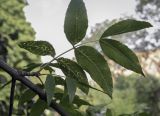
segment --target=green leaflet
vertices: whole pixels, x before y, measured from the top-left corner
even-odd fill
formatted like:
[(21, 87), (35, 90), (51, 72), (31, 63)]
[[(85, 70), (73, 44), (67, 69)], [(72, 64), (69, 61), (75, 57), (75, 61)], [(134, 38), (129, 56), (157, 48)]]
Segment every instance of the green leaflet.
[(124, 20), (117, 23), (108, 28), (102, 35), (101, 38), (102, 38), (106, 37), (120, 34), (124, 33), (131, 32), (147, 28), (151, 27), (153, 26), (149, 23), (144, 21), (138, 21), (131, 19), (126, 19), (128, 20)]
[[(76, 94), (72, 103), (73, 104), (77, 105), (79, 107), (83, 105), (90, 106), (92, 105), (88, 102), (82, 99), (79, 99), (81, 98), (77, 95)], [(55, 98), (59, 100), (63, 100), (61, 99), (65, 96), (64, 95), (63, 93), (55, 93)], [(67, 99), (66, 101), (68, 101)]]
[[(66, 76), (66, 77), (70, 77), (73, 78), (79, 82), (83, 83), (88, 85), (88, 82), (87, 77), (85, 73), (81, 67), (75, 62), (69, 59), (65, 58), (60, 58), (57, 60), (60, 67), (60, 68)], [(79, 84), (77, 85), (84, 93), (88, 94), (89, 90), (89, 87), (87, 87)]]
[(75, 55), (78, 62), (82, 67), (84, 69), (89, 73), (91, 77), (105, 92), (106, 93), (111, 97), (112, 97), (112, 87), (113, 89), (112, 80), (111, 73), (106, 60), (104, 58), (98, 51), (91, 47), (87, 46), (82, 46), (80, 47), (75, 49)]
[(107, 56), (111, 59), (113, 60), (117, 63), (128, 69), (132, 70), (133, 71), (141, 74), (144, 75), (141, 67), (138, 60), (137, 56), (126, 46), (119, 42), (115, 40), (109, 39), (102, 39), (101, 38), (100, 43), (102, 50), (106, 56)]
[(20, 106), (24, 104), (24, 103), (29, 101), (33, 99), (36, 95), (32, 90), (28, 89), (26, 90), (25, 90), (23, 94), (21, 96), (19, 100), (18, 106)]
[(55, 84), (57, 85), (61, 85), (64, 86), (65, 85), (65, 81), (62, 77), (58, 76), (54, 76), (55, 80)]
[(55, 83), (55, 81), (54, 76), (50, 75), (47, 75), (47, 77), (45, 83), (45, 89), (47, 97), (47, 102), (49, 106), (51, 102), (54, 95)]
[(38, 55), (44, 56), (47, 55), (51, 55), (53, 58), (55, 55), (55, 51), (53, 47), (49, 42), (45, 41), (28, 41), (24, 42), (20, 42), (19, 45), (20, 47), (25, 49), (26, 50), (27, 50), (32, 53)]
[(88, 21), (87, 14), (86, 10), (85, 5), (83, 2), (83, 0), (71, 0), (71, 1), (68, 7), (65, 18), (64, 27), (64, 31), (69, 42), (73, 45), (74, 45), (81, 41), (84, 37), (86, 33), (86, 31), (88, 27)]
[(67, 91), (68, 93), (70, 103), (72, 103), (72, 102), (74, 99), (76, 91), (77, 85), (77, 84), (76, 80), (70, 77), (67, 77), (66, 80)]
[(30, 114), (30, 116), (41, 116), (41, 115), (47, 107), (47, 103), (46, 102), (41, 100), (42, 99), (38, 99), (36, 103), (32, 106)]

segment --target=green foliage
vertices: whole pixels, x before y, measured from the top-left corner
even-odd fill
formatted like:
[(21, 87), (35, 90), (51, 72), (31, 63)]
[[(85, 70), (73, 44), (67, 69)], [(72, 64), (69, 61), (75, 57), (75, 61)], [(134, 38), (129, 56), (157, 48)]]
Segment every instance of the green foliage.
[[(5, 44), (6, 49), (7, 49), (6, 53), (8, 57), (6, 59), (9, 64), (15, 67), (20, 68), (24, 66), (30, 62), (38, 62), (41, 60), (35, 55), (31, 55), (26, 52), (18, 47), (17, 44), (22, 41), (32, 41), (35, 39), (34, 35), (36, 34), (30, 24), (26, 21), (23, 9), (25, 5), (24, 1), (18, 0), (1, 0), (0, 3), (0, 23), (1, 21), (0, 28), (0, 40), (3, 40)], [(0, 54), (0, 55), (4, 55), (5, 54)]]
[(112, 95), (112, 80), (110, 70), (107, 64), (107, 63), (103, 57), (98, 51), (91, 47), (87, 46), (82, 46), (78, 48), (75, 51), (75, 55), (78, 62), (91, 76), (93, 80), (99, 84), (104, 91), (111, 97)]
[[(81, 83), (87, 84), (88, 86), (88, 82), (87, 77), (85, 73), (81, 67), (75, 62), (69, 59), (64, 58), (61, 58), (57, 59), (57, 60), (61, 69), (66, 76), (67, 77), (69, 77), (74, 79)], [(77, 85), (83, 92), (87, 94), (89, 90), (89, 87), (80, 86), (82, 85), (77, 83), (79, 85)]]
[(45, 88), (47, 97), (47, 102), (49, 106), (51, 102), (54, 95), (55, 84), (55, 80), (54, 76), (50, 75), (49, 74), (46, 78), (45, 84)]
[(71, 1), (68, 7), (66, 14), (64, 26), (64, 31), (68, 40), (72, 45), (76, 44), (81, 41), (84, 37), (85, 36), (88, 25), (87, 13), (86, 10), (85, 6), (83, 2), (83, 0), (71, 0)]
[[(24, 14), (23, 9), (25, 6), (25, 2), (22, 0), (0, 0), (0, 58), (1, 58), (5, 61), (11, 66), (12, 66), (17, 69), (21, 69), (26, 65), (32, 62), (38, 63), (39, 61), (40, 63), (40, 57), (35, 55), (32, 55), (25, 51), (19, 48), (19, 46), (17, 46), (18, 43), (22, 41), (33, 41), (35, 38), (35, 33), (33, 29), (30, 24), (30, 23), (27, 22)], [(8, 115), (9, 101), (10, 85), (9, 85), (2, 89), (1, 91), (0, 89), (0, 115)], [(19, 113), (19, 111), (17, 109), (17, 105), (20, 97), (23, 93), (24, 89), (26, 89), (25, 87), (18, 83), (16, 85), (16, 90), (14, 104), (14, 113)], [(2, 81), (0, 82), (0, 86), (2, 86), (11, 79), (9, 75), (1, 71), (0, 69), (0, 73), (3, 78), (4, 81)], [(27, 111), (27, 108), (26, 108), (22, 110), (25, 112)], [(2, 79), (0, 76), (0, 80)]]
[(44, 111), (47, 107), (47, 103), (40, 99), (38, 99), (34, 105), (32, 107), (30, 114), (30, 116), (40, 116)]
[(141, 67), (139, 63), (139, 61), (136, 55), (126, 46), (119, 42), (115, 40), (109, 39), (102, 39), (101, 38), (100, 43), (102, 50), (107, 57), (108, 55), (108, 57), (116, 62), (121, 65), (128, 69), (132, 70), (143, 75), (144, 75), (142, 71)]
[(73, 100), (75, 95), (76, 91), (77, 82), (72, 78), (68, 77), (66, 77), (66, 85), (69, 98), (70, 103), (72, 103)]
[(144, 21), (138, 21), (130, 19), (126, 20), (124, 20), (119, 22), (115, 24), (110, 27), (103, 33), (101, 38), (111, 36), (125, 33), (130, 32), (131, 32), (147, 28), (151, 27), (153, 26), (149, 23)]
[[(47, 97), (47, 103), (39, 99), (34, 103), (35, 100), (33, 100), (33, 104), (31, 108), (30, 115), (32, 116), (39, 115), (43, 114), (44, 111), (51, 102), (53, 100), (60, 104), (71, 116), (80, 116), (82, 115), (78, 110), (80, 106), (85, 105), (89, 105), (91, 104), (81, 98), (76, 94), (77, 86), (81, 90), (87, 95), (90, 88), (97, 90), (99, 90), (89, 85), (87, 77), (85, 71), (89, 74), (92, 79), (102, 88), (104, 93), (108, 94), (109, 97), (112, 98), (113, 86), (112, 78), (111, 74), (110, 69), (103, 55), (96, 50), (93, 47), (85, 46), (82, 45), (84, 44), (74, 45), (82, 41), (86, 34), (88, 23), (87, 14), (85, 6), (83, 0), (71, 0), (67, 10), (64, 25), (64, 31), (66, 35), (68, 41), (72, 44), (73, 48), (70, 49), (59, 55), (55, 56), (55, 50), (49, 42), (43, 41), (32, 41), (20, 42), (19, 46), (37, 55), (50, 55), (54, 58), (48, 63), (43, 64), (35, 62), (27, 66), (27, 70), (31, 71), (36, 68), (39, 68), (38, 72), (39, 80), (43, 75), (43, 78), (46, 78), (45, 86), (40, 87), (45, 90)], [(114, 40), (104, 39), (106, 37), (124, 33), (130, 32), (147, 28), (151, 26), (149, 23), (142, 21), (129, 20), (125, 20), (115, 24), (107, 29), (100, 38), (99, 42), (105, 54), (119, 64), (127, 68), (143, 75), (142, 70), (138, 61), (138, 59), (134, 53), (127, 47), (120, 43)], [(74, 50), (77, 62), (66, 58), (60, 57), (64, 54), (70, 51), (70, 50)], [(33, 99), (32, 98), (36, 95), (32, 93), (28, 96), (24, 99), (19, 102), (23, 103)], [(57, 75), (54, 71), (55, 68), (59, 68), (65, 75)], [(27, 90), (22, 96), (29, 94), (30, 92)], [(47, 70), (47, 74), (43, 74), (43, 69)], [(61, 87), (56, 86), (61, 84)], [(42, 84), (44, 83), (40, 80)]]
[(27, 102), (28, 102), (33, 99), (36, 95), (34, 92), (29, 89), (28, 89), (24, 91), (21, 96), (19, 100), (19, 104), (18, 105), (20, 106)]
[(25, 49), (32, 53), (36, 54), (37, 55), (45, 56), (46, 55), (51, 55), (53, 58), (55, 55), (55, 51), (53, 47), (49, 42), (43, 41), (27, 41), (25, 42), (21, 42), (19, 45), (20, 47)]
[(109, 109), (107, 109), (106, 114), (106, 116), (112, 116), (112, 111)]

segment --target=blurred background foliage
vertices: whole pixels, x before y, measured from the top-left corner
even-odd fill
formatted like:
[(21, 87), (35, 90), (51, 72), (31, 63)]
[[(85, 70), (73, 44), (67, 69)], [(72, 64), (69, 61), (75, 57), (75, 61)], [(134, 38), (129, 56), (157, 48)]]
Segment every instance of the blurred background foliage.
[[(23, 10), (26, 4), (25, 1), (21, 0), (0, 0), (0, 58), (1, 58), (11, 66), (12, 66), (18, 69), (22, 69), (28, 64), (34, 62), (36, 63), (40, 62), (40, 57), (38, 57), (35, 55), (29, 53), (21, 49), (17, 46), (18, 42), (23, 41), (34, 40), (35, 38), (35, 33), (33, 29), (30, 24), (26, 20)], [(2, 116), (6, 116), (8, 111), (9, 101), (10, 85), (8, 85), (3, 89), (0, 88), (0, 115)], [(25, 87), (23, 86), (19, 83), (17, 83), (16, 93), (15, 97), (14, 106), (14, 113), (17, 113), (17, 108), (18, 100)], [(5, 74), (4, 72), (0, 71), (0, 87), (4, 85), (4, 84), (10, 80), (9, 75)]]
[[(145, 78), (127, 71), (123, 68), (111, 61), (109, 61), (110, 67), (113, 74), (114, 82), (113, 100), (104, 94), (94, 90), (90, 90), (89, 95), (85, 96), (81, 93), (79, 93), (83, 98), (88, 100), (93, 106), (87, 108), (85, 107), (81, 107), (81, 111), (86, 115), (91, 116), (108, 116), (112, 113), (113, 116), (119, 116), (117, 115), (126, 116), (134, 116), (138, 115), (149, 116), (159, 116), (160, 112), (160, 55), (159, 57), (160, 51), (159, 49), (160, 45), (160, 29), (154, 29), (151, 31), (146, 30), (138, 32), (125, 34), (126, 35), (115, 36), (112, 38), (120, 41), (126, 44), (135, 51), (138, 56), (140, 60), (147, 78)], [(38, 63), (40, 62), (40, 58), (21, 49), (16, 46), (18, 42), (23, 41), (30, 40), (34, 40), (35, 33), (30, 24), (26, 20), (24, 14), (23, 9), (26, 4), (24, 0), (0, 0), (0, 57), (6, 61), (10, 65), (20, 69), (24, 69), (24, 66), (33, 62)], [(137, 2), (136, 11), (139, 17), (144, 20), (148, 20), (155, 25), (160, 25), (160, 4), (159, 0), (136, 0)], [(83, 42), (94, 41), (101, 36), (104, 30), (117, 21), (129, 18), (136, 18), (132, 16), (125, 16), (118, 19), (112, 20), (105, 20), (104, 22), (97, 24), (91, 29), (91, 33), (87, 36)], [(10, 87), (9, 85), (3, 89), (0, 89), (0, 115), (5, 116), (8, 110), (9, 95)], [(18, 83), (17, 82), (16, 95), (16, 99), (14, 105), (14, 114), (17, 115), (23, 111), (27, 115), (28, 110), (32, 103), (31, 101), (27, 106), (23, 106), (21, 111), (17, 111), (18, 100), (25, 87)], [(8, 75), (0, 71), (0, 86), (3, 86), (8, 80)], [(101, 52), (100, 48), (96, 42), (93, 42), (87, 45), (93, 46)], [(94, 84), (94, 82), (90, 82), (94, 87), (98, 86)], [(109, 115), (108, 111), (112, 111)], [(138, 114), (142, 112), (144, 114)]]

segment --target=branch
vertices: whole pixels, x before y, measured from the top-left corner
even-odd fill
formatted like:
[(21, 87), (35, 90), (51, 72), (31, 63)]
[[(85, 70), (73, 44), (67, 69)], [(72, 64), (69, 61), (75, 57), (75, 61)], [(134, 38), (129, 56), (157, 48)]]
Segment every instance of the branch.
[(13, 107), (14, 99), (14, 94), (15, 88), (16, 80), (12, 78), (12, 82), (10, 94), (10, 102), (9, 111), (9, 115), (7, 116), (11, 116), (13, 111)]
[[(43, 91), (45, 90), (43, 90), (34, 84), (29, 80), (23, 76), (19, 75), (18, 71), (14, 69), (9, 66), (2, 60), (0, 60), (0, 68), (2, 69), (9, 74), (12, 78), (13, 79), (20, 81), (22, 83), (29, 88), (34, 92), (39, 95), (39, 96), (42, 100), (47, 101), (46, 97), (46, 93)], [(67, 112), (64, 111), (62, 107), (57, 104), (56, 102), (52, 101), (50, 107), (51, 107), (56, 111), (62, 116), (69, 116)]]

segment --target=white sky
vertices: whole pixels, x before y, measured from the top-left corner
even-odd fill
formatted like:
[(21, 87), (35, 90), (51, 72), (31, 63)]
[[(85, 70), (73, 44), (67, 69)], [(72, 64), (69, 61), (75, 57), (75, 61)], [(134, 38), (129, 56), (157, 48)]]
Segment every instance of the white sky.
[[(36, 40), (42, 40), (49, 41), (53, 45), (55, 49), (57, 54), (59, 54), (65, 51), (71, 47), (70, 43), (68, 43), (68, 42), (63, 31), (63, 28), (65, 13), (70, 0), (27, 0), (29, 4), (24, 10), (28, 21), (31, 22), (32, 26), (36, 32)], [(86, 4), (89, 22), (89, 27), (93, 26), (96, 24), (94, 23), (99, 23), (105, 20), (106, 19), (112, 19), (119, 18), (123, 15), (135, 15), (135, 0), (84, 0), (85, 4)], [(50, 58), (46, 57), (43, 57), (43, 61), (47, 62)], [(73, 52), (69, 52), (71, 53), (64, 55), (67, 56), (71, 57), (73, 56)]]

